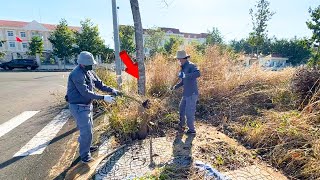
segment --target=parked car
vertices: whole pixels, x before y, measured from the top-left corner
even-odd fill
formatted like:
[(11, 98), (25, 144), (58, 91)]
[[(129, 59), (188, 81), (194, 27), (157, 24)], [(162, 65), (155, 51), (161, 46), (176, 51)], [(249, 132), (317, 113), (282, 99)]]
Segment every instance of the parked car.
[(14, 59), (8, 62), (2, 62), (4, 63), (0, 64), (0, 67), (7, 70), (7, 69), (12, 70), (15, 68), (24, 68), (30, 70), (34, 70), (39, 67), (39, 66), (36, 61), (37, 60), (31, 59)]

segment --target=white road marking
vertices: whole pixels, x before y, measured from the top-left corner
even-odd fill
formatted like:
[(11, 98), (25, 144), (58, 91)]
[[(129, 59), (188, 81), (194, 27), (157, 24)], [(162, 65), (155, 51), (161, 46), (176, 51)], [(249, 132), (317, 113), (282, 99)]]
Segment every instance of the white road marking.
[(51, 141), (57, 134), (70, 117), (70, 112), (68, 109), (64, 109), (50, 122), (39, 132), (23, 147), (14, 155), (14, 157), (21, 156), (26, 156), (31, 155), (40, 154), (44, 151), (47, 146)]
[(0, 137), (1, 137), (24, 122), (39, 112), (40, 111), (26, 111), (17, 116), (4, 123), (0, 125)]

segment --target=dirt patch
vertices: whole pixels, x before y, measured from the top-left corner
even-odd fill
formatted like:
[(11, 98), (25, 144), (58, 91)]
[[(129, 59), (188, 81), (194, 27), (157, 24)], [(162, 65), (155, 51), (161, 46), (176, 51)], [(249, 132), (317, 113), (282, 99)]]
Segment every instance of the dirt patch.
[[(236, 141), (219, 132), (217, 129), (203, 122), (196, 123), (197, 133), (195, 136), (178, 133), (173, 130), (166, 131), (166, 136), (168, 141), (172, 142), (171, 150), (166, 150), (172, 152), (172, 159), (163, 166), (158, 167), (152, 172), (141, 179), (145, 178), (176, 179), (204, 179), (205, 173), (194, 167), (194, 161), (201, 161), (212, 166), (214, 168), (220, 172), (232, 172), (238, 170), (244, 171), (246, 167), (250, 167), (256, 165), (260, 167), (267, 168), (267, 165), (262, 162), (257, 157), (255, 153), (248, 150), (242, 146)], [(282, 174), (273, 175), (275, 171), (270, 168), (268, 176), (275, 178), (286, 179)]]

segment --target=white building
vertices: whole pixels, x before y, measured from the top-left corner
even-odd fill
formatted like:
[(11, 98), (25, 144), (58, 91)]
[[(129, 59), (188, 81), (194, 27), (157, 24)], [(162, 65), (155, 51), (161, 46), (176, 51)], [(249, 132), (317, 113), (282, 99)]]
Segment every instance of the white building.
[[(193, 42), (196, 42), (201, 44), (205, 43), (207, 35), (209, 34), (205, 33), (202, 33), (198, 34), (194, 33), (190, 33), (180, 32), (180, 30), (175, 28), (171, 28), (161, 27), (160, 28), (165, 34), (163, 41), (161, 43), (162, 46), (164, 46), (165, 42), (169, 40), (171, 38), (169, 37), (175, 36), (181, 38), (183, 41), (183, 45), (182, 43), (181, 48)], [(144, 29), (143, 38), (145, 44), (145, 40), (148, 36), (147, 32), (148, 30), (149, 29)], [(149, 56), (149, 49), (145, 48), (145, 55), (148, 56)], [(126, 26), (124, 25), (119, 25), (122, 26)]]
[(166, 28), (162, 27), (161, 30), (165, 32), (165, 39), (169, 39), (171, 37), (169, 36), (174, 36), (181, 37), (184, 41), (184, 45), (190, 44), (192, 42), (196, 42), (201, 43), (199, 44), (205, 43), (207, 35), (209, 34), (205, 33), (202, 33), (198, 34), (194, 33), (190, 33), (180, 32), (180, 30), (175, 28)]
[[(31, 40), (33, 36), (38, 36), (42, 38), (44, 43), (44, 49), (47, 53), (52, 51), (52, 45), (48, 39), (51, 33), (56, 27), (56, 25), (39, 23), (36, 21), (28, 22), (16, 21), (0, 20), (0, 41), (6, 41), (2, 44), (0, 44), (0, 51), (6, 53), (6, 56), (3, 58), (5, 62), (14, 58), (18, 58), (18, 56), (24, 56), (28, 49), (28, 44)], [(69, 26), (71, 29), (79, 31), (80, 27)], [(18, 42), (15, 38), (20, 38), (23, 42)]]
[[(198, 34), (194, 33), (190, 33), (180, 32), (180, 30), (175, 28), (171, 28), (161, 27), (160, 28), (165, 34), (164, 40), (162, 41), (161, 45), (164, 46), (165, 42), (169, 40), (171, 38), (169, 37), (175, 36), (181, 38), (183, 41), (183, 43), (180, 48), (182, 49), (187, 45), (193, 43), (191, 42), (196, 42), (200, 44), (201, 44), (205, 43), (207, 35), (209, 34), (205, 33), (202, 33)], [(145, 53), (147, 57), (149, 54), (149, 50), (147, 49), (145, 49)], [(145, 30), (144, 33), (144, 40), (146, 36), (149, 36), (146, 33), (147, 30)]]
[(250, 57), (248, 56), (245, 61), (245, 65), (248, 67), (253, 65), (257, 65), (267, 70), (280, 70), (288, 66), (289, 64), (287, 63), (288, 59), (289, 58), (282, 57), (281, 55), (275, 54), (271, 54), (267, 56), (266, 56), (252, 57)]

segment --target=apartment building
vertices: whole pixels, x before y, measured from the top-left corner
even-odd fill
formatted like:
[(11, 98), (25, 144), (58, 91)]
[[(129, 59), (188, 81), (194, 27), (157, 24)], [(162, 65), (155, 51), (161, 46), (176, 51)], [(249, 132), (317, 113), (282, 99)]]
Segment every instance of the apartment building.
[[(49, 41), (50, 34), (56, 27), (56, 25), (50, 24), (46, 24), (40, 23), (36, 21), (28, 22), (18, 21), (0, 20), (0, 41), (6, 41), (2, 44), (0, 44), (0, 51), (6, 53), (6, 56), (3, 58), (5, 61), (10, 60), (13, 58), (19, 58), (19, 56), (24, 56), (28, 50), (28, 44), (31, 40), (33, 36), (37, 36), (41, 37), (44, 43), (44, 52), (52, 52), (52, 45)], [(70, 26), (71, 29), (79, 31), (81, 27)], [(17, 41), (17, 37), (23, 41), (21, 42)]]
[(198, 33), (192, 33), (180, 32), (180, 30), (175, 28), (169, 28), (161, 27), (160, 29), (165, 32), (165, 38), (170, 38), (171, 35), (181, 37), (184, 41), (184, 45), (190, 44), (192, 42), (205, 43), (207, 35), (209, 34), (205, 33), (201, 33), (197, 34)]
[[(169, 40), (171, 38), (169, 37), (175, 36), (181, 38), (183, 41), (183, 45), (182, 43), (181, 48), (193, 42), (196, 42), (202, 44), (206, 42), (206, 38), (208, 35), (208, 33), (198, 33), (200, 34), (194, 33), (190, 33), (182, 32), (178, 29), (174, 28), (160, 27), (160, 28), (165, 34), (165, 35), (161, 43), (162, 46), (164, 46), (165, 42)], [(145, 41), (148, 37), (149, 36), (147, 33), (148, 29), (144, 29), (143, 38), (145, 44)], [(149, 56), (149, 51), (151, 51), (147, 48), (144, 49), (146, 57), (147, 56)], [(119, 25), (122, 26), (128, 26), (126, 25)]]
[[(163, 41), (161, 43), (162, 46), (164, 46), (165, 42), (169, 40), (171, 36), (175, 36), (181, 38), (183, 41), (183, 43), (180, 48), (184, 48), (187, 45), (193, 42), (196, 42), (202, 44), (206, 42), (206, 37), (209, 35), (206, 33), (198, 33), (200, 34), (194, 33), (190, 33), (182, 32), (178, 29), (174, 28), (160, 27), (160, 28), (165, 34)], [(145, 40), (148, 35), (146, 32), (147, 32), (147, 29), (144, 29), (143, 39)], [(146, 56), (149, 56), (149, 49), (145, 48), (145, 52)]]

